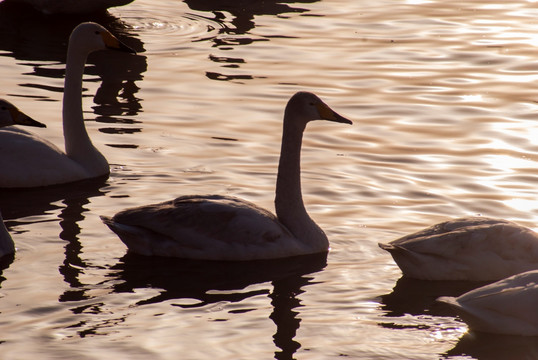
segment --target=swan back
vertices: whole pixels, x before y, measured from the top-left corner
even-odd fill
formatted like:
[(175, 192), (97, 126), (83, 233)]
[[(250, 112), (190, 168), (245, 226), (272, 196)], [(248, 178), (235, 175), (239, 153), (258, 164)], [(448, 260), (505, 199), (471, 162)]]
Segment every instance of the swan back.
[(509, 221), (484, 217), (471, 217), (452, 220), (440, 223), (393, 241), (387, 244), (378, 244), (381, 248), (389, 252), (404, 274), (409, 277), (427, 280), (459, 280), (482, 281), (499, 280), (518, 273), (538, 269), (538, 234), (530, 229)]
[(528, 271), (470, 291), (458, 297), (441, 297), (436, 300), (448, 304), (453, 307), (470, 328), (475, 330), (496, 333), (516, 335), (538, 336), (538, 270)]
[(0, 128), (2, 127), (14, 125), (22, 125), (38, 127), (46, 127), (46, 125), (39, 122), (33, 119), (19, 110), (18, 108), (6, 100), (0, 98)]

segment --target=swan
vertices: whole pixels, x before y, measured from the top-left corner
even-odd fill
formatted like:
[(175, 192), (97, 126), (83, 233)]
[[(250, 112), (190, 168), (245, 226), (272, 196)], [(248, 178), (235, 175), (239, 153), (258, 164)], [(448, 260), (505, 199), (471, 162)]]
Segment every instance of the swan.
[(405, 276), (426, 280), (454, 280), (487, 281), (497, 280), (526, 271), (538, 269), (538, 234), (530, 229), (509, 221), (484, 217), (471, 217), (452, 220), (434, 225), (423, 230), (403, 237), (386, 244), (378, 244), (381, 248), (389, 252)]
[(192, 195), (182, 196), (170, 201), (123, 210), (112, 217), (101, 216), (103, 221), (126, 245), (130, 251), (140, 254), (195, 259), (237, 261), (280, 258), (324, 252), (328, 251), (329, 243), (325, 233), (310, 217), (306, 211), (302, 200), (300, 174), (300, 156), (303, 133), (308, 122), (319, 119), (342, 123), (352, 124), (351, 121), (339, 115), (331, 109), (314, 94), (307, 92), (299, 92), (292, 96), (285, 108), (281, 149), (276, 186), (275, 205), (276, 215), (254, 204), (238, 198), (222, 195)]
[[(19, 109), (8, 101), (0, 98), (0, 128), (1, 128), (13, 125), (23, 125), (39, 127), (45, 127), (47, 126), (33, 119), (19, 110)], [(0, 213), (0, 258), (4, 256), (15, 252), (15, 245), (4, 223), (1, 212)]]
[(38, 127), (46, 127), (46, 125), (39, 122), (33, 119), (19, 110), (18, 108), (6, 100), (0, 98), (0, 128), (13, 125), (22, 125)]
[(538, 270), (518, 274), (468, 292), (458, 297), (441, 297), (436, 300), (447, 304), (455, 309), (458, 314), (468, 325), (470, 329), (478, 331), (510, 335), (538, 336)]
[(0, 215), (0, 258), (4, 256), (9, 254), (13, 254), (15, 251), (15, 246), (13, 241), (4, 223), (1, 212)]
[(86, 59), (89, 53), (101, 49), (110, 48), (133, 52), (119, 41), (103, 27), (95, 23), (82, 23), (74, 29), (69, 39), (67, 54), (65, 82), (63, 100), (63, 128), (65, 143), (65, 153), (50, 142), (31, 133), (7, 128), (0, 129), (0, 188), (29, 187), (36, 187), (73, 182), (79, 180), (109, 175), (109, 166), (107, 160), (93, 145), (86, 131), (84, 123), (82, 108), (82, 78)]

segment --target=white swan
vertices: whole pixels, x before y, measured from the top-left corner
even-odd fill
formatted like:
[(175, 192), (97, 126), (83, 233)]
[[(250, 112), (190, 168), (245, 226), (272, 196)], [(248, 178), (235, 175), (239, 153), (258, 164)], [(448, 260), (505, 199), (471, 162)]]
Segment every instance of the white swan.
[(22, 125), (40, 127), (45, 127), (47, 126), (33, 119), (19, 110), (19, 109), (12, 104), (6, 100), (0, 98), (0, 128), (13, 125)]
[(100, 49), (111, 48), (132, 52), (103, 27), (94, 23), (84, 23), (77, 26), (71, 34), (68, 45), (63, 103), (63, 127), (65, 143), (65, 153), (48, 141), (28, 132), (6, 128), (0, 129), (0, 188), (27, 187), (37, 187), (72, 182), (84, 179), (93, 178), (110, 174), (107, 160), (93, 145), (86, 131), (84, 123), (82, 108), (82, 78), (86, 59), (89, 53)]
[(451, 305), (462, 319), (467, 323), (470, 329), (485, 332), (513, 335), (538, 336), (538, 269), (512, 276), (502, 280), (470, 291), (458, 297), (441, 297), (436, 300)]
[(277, 216), (249, 202), (234, 197), (218, 195), (201, 195), (183, 196), (167, 202), (124, 210), (113, 217), (102, 217), (103, 222), (116, 233), (132, 252), (140, 254), (211, 260), (228, 260), (235, 261), (280, 258), (328, 251), (328, 240), (324, 232), (307, 214), (302, 200), (300, 174), (300, 156), (303, 131), (309, 121), (320, 119), (351, 124), (351, 122), (334, 112), (314, 94), (306, 92), (299, 92), (290, 99), (285, 109), (281, 150), (276, 187), (275, 206)]
[(432, 280), (464, 280), (479, 281), (498, 280), (521, 272), (538, 269), (538, 233), (510, 221), (481, 217), (472, 217), (453, 220), (437, 224), (418, 232), (379, 246), (390, 253), (402, 271), (405, 276), (419, 279)]
[(9, 254), (13, 254), (15, 251), (15, 246), (13, 241), (4, 223), (1, 212), (0, 215), (0, 258), (4, 256)]

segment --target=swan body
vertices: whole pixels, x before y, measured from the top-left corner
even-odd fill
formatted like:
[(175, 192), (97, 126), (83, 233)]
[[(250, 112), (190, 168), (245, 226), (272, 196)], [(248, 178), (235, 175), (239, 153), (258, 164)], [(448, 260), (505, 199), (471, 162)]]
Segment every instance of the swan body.
[(4, 256), (9, 254), (13, 254), (15, 251), (15, 246), (13, 241), (4, 223), (1, 213), (0, 214), (0, 258)]
[(71, 0), (3, 0), (15, 4), (24, 4), (32, 6), (36, 10), (44, 14), (50, 15), (51, 14), (83, 14), (105, 12), (108, 8), (125, 5), (133, 1), (134, 0), (79, 0), (75, 1)]
[(82, 110), (82, 77), (87, 56), (93, 51), (109, 48), (132, 52), (103, 27), (95, 23), (82, 23), (75, 28), (70, 37), (68, 45), (62, 115), (65, 146), (65, 153), (53, 144), (32, 133), (8, 127), (0, 130), (0, 188), (37, 187), (59, 184), (108, 175), (109, 167), (107, 160), (93, 145), (86, 131)]
[(512, 276), (488, 285), (477, 288), (458, 297), (441, 297), (436, 300), (445, 303), (454, 308), (458, 314), (468, 325), (470, 329), (479, 331), (511, 335), (538, 336), (538, 269)]
[(280, 258), (324, 252), (328, 251), (329, 243), (325, 233), (307, 214), (302, 200), (300, 180), (300, 154), (303, 131), (309, 121), (320, 119), (351, 124), (351, 122), (334, 112), (314, 94), (306, 92), (299, 92), (290, 99), (285, 110), (280, 160), (278, 171), (275, 200), (276, 216), (270, 212), (244, 200), (229, 196), (213, 195), (203, 195), (183, 196), (167, 202), (124, 210), (113, 217), (102, 217), (103, 222), (116, 233), (132, 252), (144, 255), (152, 255), (196, 259), (237, 261)]
[(33, 119), (19, 110), (19, 109), (12, 104), (6, 100), (0, 98), (0, 128), (9, 126), (14, 125), (22, 125), (38, 127), (46, 127), (46, 125), (39, 122)]
[(389, 252), (402, 271), (405, 276), (426, 280), (461, 280), (480, 281), (497, 280), (526, 271), (538, 269), (538, 233), (510, 221), (481, 217), (470, 217), (443, 222), (393, 241), (387, 244), (378, 244), (381, 248)]

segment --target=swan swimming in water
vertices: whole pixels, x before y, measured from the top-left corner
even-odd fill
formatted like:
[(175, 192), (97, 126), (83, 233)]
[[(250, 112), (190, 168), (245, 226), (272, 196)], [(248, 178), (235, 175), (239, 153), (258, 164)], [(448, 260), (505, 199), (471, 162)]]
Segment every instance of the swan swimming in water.
[(0, 188), (36, 187), (60, 184), (109, 175), (109, 166), (107, 160), (93, 145), (87, 133), (84, 123), (82, 108), (82, 78), (86, 59), (89, 53), (97, 50), (109, 48), (133, 52), (119, 41), (103, 27), (95, 23), (82, 23), (75, 28), (70, 36), (67, 53), (66, 71), (62, 111), (65, 146), (65, 153), (48, 141), (28, 132), (14, 131), (11, 127), (0, 129)]
[(488, 285), (477, 288), (458, 297), (441, 297), (436, 300), (450, 305), (468, 325), (470, 329), (485, 332), (511, 335), (538, 336), (538, 269), (512, 276)]
[(0, 128), (13, 125), (22, 125), (38, 127), (46, 127), (46, 125), (39, 122), (33, 119), (19, 110), (18, 108), (6, 100), (0, 98)]
[(300, 156), (303, 132), (308, 122), (321, 119), (342, 123), (352, 124), (352, 122), (334, 112), (314, 94), (306, 92), (298, 92), (290, 99), (285, 109), (281, 149), (276, 186), (275, 205), (276, 215), (247, 201), (235, 197), (220, 195), (198, 195), (182, 196), (167, 202), (128, 209), (118, 213), (113, 217), (102, 217), (103, 222), (116, 233), (132, 252), (144, 255), (152, 255), (196, 259), (237, 261), (280, 258), (324, 252), (328, 251), (329, 245), (327, 237), (321, 228), (310, 218), (304, 206), (301, 192), (300, 169)]
[[(12, 104), (6, 100), (0, 98), (0, 128), (1, 128), (13, 125), (23, 125), (39, 127), (47, 127), (43, 124), (36, 121), (22, 112)], [(15, 252), (15, 245), (3, 221), (2, 215), (0, 211), (0, 258), (4, 256)]]
[(526, 271), (538, 269), (538, 233), (510, 221), (481, 217), (470, 217), (443, 222), (393, 241), (387, 244), (378, 244), (381, 248), (389, 252), (402, 271), (405, 276), (426, 280), (461, 280), (480, 281), (497, 280)]

